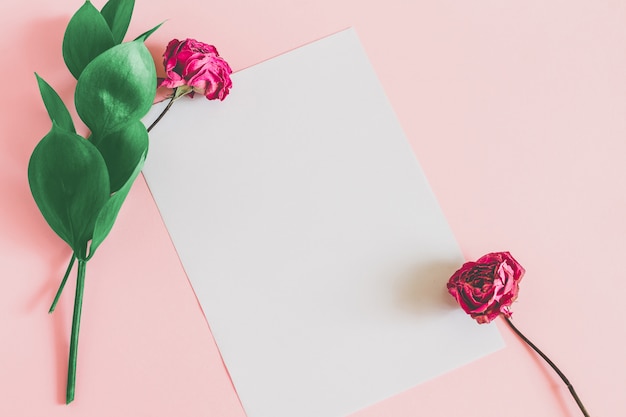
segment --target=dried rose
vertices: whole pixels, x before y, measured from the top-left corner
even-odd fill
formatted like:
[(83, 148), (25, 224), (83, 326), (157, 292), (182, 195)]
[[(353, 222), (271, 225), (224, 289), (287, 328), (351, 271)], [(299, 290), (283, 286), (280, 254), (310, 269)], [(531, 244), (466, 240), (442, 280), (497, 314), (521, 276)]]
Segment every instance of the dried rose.
[(453, 274), (447, 285), (448, 291), (456, 300), (465, 312), (469, 314), (479, 323), (488, 323), (501, 314), (507, 317), (511, 316), (510, 306), (517, 297), (519, 289), (519, 282), (524, 274), (525, 270), (508, 252), (498, 252), (484, 255), (475, 262), (467, 262)]
[(181, 89), (176, 93), (178, 97), (188, 93), (192, 98), (194, 93), (202, 94), (209, 100), (217, 99), (222, 100), (229, 94), (229, 90), (232, 86), (230, 75), (232, 71), (229, 65), (219, 54), (215, 47), (192, 39), (179, 40), (173, 39), (167, 46), (164, 55), (164, 65), (167, 77), (159, 82), (159, 87), (163, 87)]

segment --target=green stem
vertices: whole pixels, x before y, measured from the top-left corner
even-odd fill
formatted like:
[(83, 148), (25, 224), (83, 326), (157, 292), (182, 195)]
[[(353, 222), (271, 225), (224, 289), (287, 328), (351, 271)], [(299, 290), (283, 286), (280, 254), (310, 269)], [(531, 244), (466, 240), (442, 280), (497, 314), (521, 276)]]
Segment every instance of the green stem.
[(180, 98), (175, 95), (176, 89), (175, 91), (167, 105), (152, 124), (147, 128), (147, 132), (150, 132), (154, 127), (164, 116), (169, 110), (174, 102), (177, 98)]
[(69, 275), (76, 259), (76, 257), (74, 253), (73, 253), (66, 271), (62, 281), (58, 289), (52, 304), (49, 310), (49, 313), (52, 313), (55, 309), (61, 294), (63, 290)]
[(582, 402), (576, 392), (573, 386), (566, 377), (563, 373), (544, 353), (516, 328), (508, 317), (504, 315), (502, 316), (511, 329), (539, 355), (543, 359), (547, 362), (549, 366), (553, 369), (565, 384), (576, 402), (581, 411), (585, 417), (590, 417)]
[(75, 392), (76, 371), (77, 361), (77, 353), (79, 337), (80, 323), (83, 297), (86, 265), (86, 261), (82, 259), (78, 259), (78, 273), (76, 289), (70, 345), (66, 399), (66, 404), (68, 404), (74, 400)]

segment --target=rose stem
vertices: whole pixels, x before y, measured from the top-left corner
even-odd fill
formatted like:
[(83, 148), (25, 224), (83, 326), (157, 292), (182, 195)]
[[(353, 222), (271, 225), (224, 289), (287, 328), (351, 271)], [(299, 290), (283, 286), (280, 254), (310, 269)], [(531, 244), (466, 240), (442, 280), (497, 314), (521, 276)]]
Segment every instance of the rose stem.
[(49, 310), (49, 313), (52, 313), (55, 309), (58, 301), (63, 290), (76, 258), (75, 254), (73, 253), (68, 266), (66, 270), (65, 274), (59, 287)]
[(70, 344), (70, 348), (68, 370), (67, 388), (66, 393), (66, 404), (68, 404), (74, 400), (75, 392), (76, 371), (78, 342), (83, 297), (86, 263), (87, 261), (80, 259), (78, 261), (78, 273), (75, 298), (73, 317)]
[(548, 363), (553, 370), (555, 371), (565, 384), (585, 417), (590, 417), (584, 406), (582, 402), (578, 396), (573, 386), (567, 378), (553, 362), (535, 345), (515, 327), (509, 318), (504, 315), (501, 315), (514, 332)]
[(152, 124), (147, 128), (147, 132), (150, 132), (154, 127), (164, 116), (169, 110), (174, 102), (178, 97), (176, 95), (176, 89), (174, 89), (174, 93), (171, 98), (167, 105)]

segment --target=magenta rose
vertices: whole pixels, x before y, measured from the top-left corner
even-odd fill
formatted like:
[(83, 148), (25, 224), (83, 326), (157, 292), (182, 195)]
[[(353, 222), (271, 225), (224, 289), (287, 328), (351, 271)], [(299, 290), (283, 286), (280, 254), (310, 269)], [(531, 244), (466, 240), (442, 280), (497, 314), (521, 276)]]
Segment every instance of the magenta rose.
[(209, 100), (217, 99), (222, 100), (227, 96), (232, 85), (230, 77), (232, 71), (229, 65), (219, 54), (215, 47), (192, 39), (179, 40), (173, 39), (169, 43), (163, 56), (166, 78), (159, 82), (159, 87), (176, 88), (181, 88), (177, 95), (189, 94), (192, 98), (194, 93), (202, 94)]
[(510, 306), (518, 295), (520, 281), (525, 272), (524, 268), (507, 252), (498, 252), (484, 255), (475, 262), (467, 262), (453, 274), (447, 285), (448, 291), (456, 300), (465, 312), (481, 324), (490, 322), (502, 313), (507, 317), (511, 316)]

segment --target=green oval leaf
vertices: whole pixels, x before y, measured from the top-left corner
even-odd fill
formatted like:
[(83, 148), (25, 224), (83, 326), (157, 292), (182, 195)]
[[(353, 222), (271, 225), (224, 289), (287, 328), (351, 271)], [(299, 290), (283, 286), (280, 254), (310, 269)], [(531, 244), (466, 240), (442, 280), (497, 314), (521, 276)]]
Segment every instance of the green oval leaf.
[(118, 130), (121, 126), (131, 121), (141, 119), (151, 108), (156, 91), (156, 72), (152, 57), (143, 43), (138, 41), (132, 41), (118, 45), (106, 51), (93, 60), (85, 69), (78, 80), (75, 93), (76, 110), (81, 118), (92, 131), (99, 136), (105, 136), (111, 132)]
[(111, 230), (121, 207), (130, 190), (133, 183), (141, 171), (145, 161), (146, 152), (141, 157), (132, 173), (126, 182), (116, 193), (111, 196), (100, 212), (96, 220), (92, 241), (90, 247), (89, 259), (94, 255), (96, 250), (104, 240)]
[(85, 259), (87, 243), (92, 237), (97, 215), (110, 197), (107, 168), (104, 160), (94, 145), (80, 136), (62, 129), (54, 123), (52, 129), (36, 146), (30, 158), (28, 169), (28, 177), (32, 195), (43, 216), (54, 231), (71, 246), (79, 259)]
[(111, 192), (114, 193), (125, 184), (132, 174), (142, 156), (147, 152), (149, 141), (148, 134), (144, 125), (141, 121), (137, 120), (126, 125), (124, 127), (101, 138), (94, 134), (90, 139), (98, 149), (104, 158), (108, 169), (111, 187)]
[(95, 7), (87, 0), (84, 4), (73, 16), (68, 23), (65, 33), (62, 46), (63, 56), (67, 67), (74, 77), (78, 79), (84, 69), (92, 60), (103, 52), (115, 45), (112, 33), (105, 19)]
[(42, 98), (50, 118), (54, 122), (61, 128), (70, 132), (75, 133), (75, 128), (70, 114), (62, 100), (53, 88), (44, 80), (35, 73)]
[(109, 0), (104, 6), (101, 11), (102, 16), (104, 17), (112, 33), (114, 41), (117, 44), (121, 43), (126, 33), (131, 20), (131, 18), (134, 6), (134, 0)]

